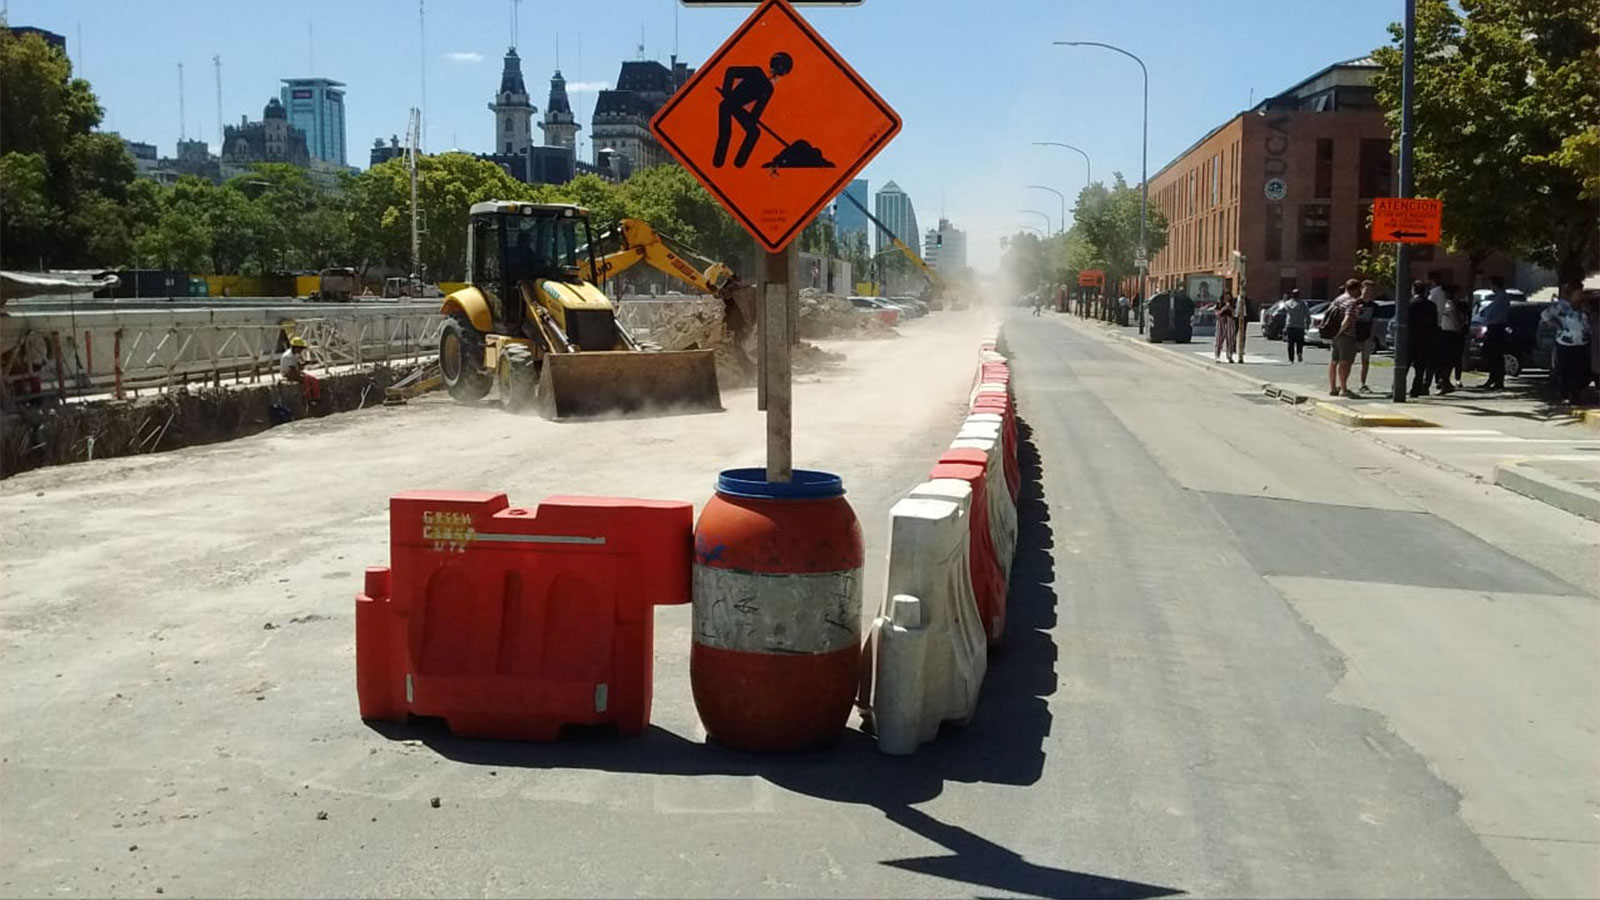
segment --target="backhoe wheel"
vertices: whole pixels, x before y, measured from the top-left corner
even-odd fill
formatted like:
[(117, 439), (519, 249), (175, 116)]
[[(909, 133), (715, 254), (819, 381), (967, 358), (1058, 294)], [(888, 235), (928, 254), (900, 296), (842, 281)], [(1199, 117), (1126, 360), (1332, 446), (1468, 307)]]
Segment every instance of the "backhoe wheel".
[(496, 371), (496, 380), (500, 401), (507, 410), (515, 412), (531, 406), (536, 397), (538, 380), (534, 354), (528, 346), (523, 344), (502, 344)]
[(452, 313), (446, 320), (440, 336), (439, 363), (443, 382), (452, 397), (460, 402), (472, 402), (482, 399), (490, 389), (493, 379), (482, 370), (484, 356), (484, 337), (472, 325), (465, 313)]

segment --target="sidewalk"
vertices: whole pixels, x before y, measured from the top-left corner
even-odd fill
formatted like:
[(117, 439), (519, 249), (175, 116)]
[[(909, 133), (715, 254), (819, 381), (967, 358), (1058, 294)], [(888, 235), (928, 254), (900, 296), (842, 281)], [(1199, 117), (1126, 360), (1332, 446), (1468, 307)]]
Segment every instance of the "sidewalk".
[[(1056, 313), (1074, 326), (1091, 330), (1212, 373), (1234, 379), (1309, 414), (1358, 429), (1382, 445), (1482, 481), (1498, 485), (1584, 517), (1600, 520), (1600, 418), (1550, 406), (1542, 399), (1543, 373), (1513, 380), (1508, 390), (1487, 392), (1476, 388), (1487, 378), (1483, 373), (1466, 373), (1467, 388), (1397, 404), (1389, 399), (1394, 370), (1392, 354), (1374, 354), (1367, 382), (1373, 393), (1352, 398), (1331, 398), (1327, 385), (1328, 348), (1308, 346), (1301, 363), (1289, 364), (1282, 342), (1263, 340), (1252, 323), (1243, 364), (1213, 363), (1211, 336), (1197, 336), (1191, 344), (1150, 344), (1135, 330)], [(1359, 386), (1359, 361), (1349, 380), (1353, 390)]]

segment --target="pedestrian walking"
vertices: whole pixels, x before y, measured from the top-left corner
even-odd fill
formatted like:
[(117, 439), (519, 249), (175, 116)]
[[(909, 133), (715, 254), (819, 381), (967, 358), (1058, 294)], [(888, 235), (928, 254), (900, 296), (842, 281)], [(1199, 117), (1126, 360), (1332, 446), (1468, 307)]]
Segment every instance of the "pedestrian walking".
[(1359, 390), (1360, 394), (1372, 394), (1368, 381), (1371, 355), (1375, 347), (1375, 317), (1377, 296), (1375, 282), (1369, 279), (1361, 283), (1360, 303), (1353, 332), (1357, 343), (1357, 348), (1360, 355)]
[(1478, 323), (1483, 326), (1482, 352), (1488, 371), (1488, 378), (1483, 386), (1484, 390), (1504, 389), (1506, 336), (1509, 319), (1510, 298), (1506, 291), (1504, 278), (1494, 275), (1489, 281), (1493, 292), (1478, 317)]
[(1303, 353), (1305, 342), (1305, 333), (1309, 323), (1309, 309), (1300, 296), (1296, 288), (1290, 291), (1286, 298), (1280, 302), (1281, 310), (1284, 315), (1284, 338), (1290, 363), (1303, 362)]
[[(1429, 298), (1427, 284), (1418, 280), (1411, 285), (1412, 296), (1408, 310), (1407, 367), (1411, 372), (1410, 396), (1414, 398), (1429, 395), (1431, 361), (1438, 318), (1438, 309)], [(1408, 374), (1402, 370), (1400, 377), (1403, 382)]]
[(1456, 306), (1443, 283), (1443, 273), (1437, 270), (1429, 273), (1430, 288), (1428, 298), (1435, 307), (1437, 314), (1431, 359), (1432, 375), (1441, 395), (1451, 393), (1456, 389), (1451, 380), (1451, 374), (1458, 361), (1459, 352), (1457, 338), (1461, 330), (1461, 324)]
[(1584, 291), (1581, 282), (1573, 282), (1567, 286), (1567, 291), (1541, 313), (1541, 322), (1554, 324), (1558, 329), (1556, 334), (1555, 361), (1552, 374), (1558, 401), (1569, 404), (1578, 403), (1594, 374), (1590, 359), (1590, 345), (1594, 338), (1591, 332), (1590, 316), (1586, 314)]
[(1034, 293), (1032, 300), (1032, 315), (1036, 317), (1042, 316), (1041, 315), (1044, 304), (1044, 291), (1041, 289)]
[(1241, 365), (1245, 360), (1245, 349), (1250, 319), (1249, 302), (1242, 288), (1235, 301), (1235, 318), (1237, 334), (1237, 360)]
[(1215, 320), (1214, 361), (1220, 362), (1225, 351), (1227, 363), (1234, 363), (1236, 337), (1235, 322), (1236, 309), (1232, 295), (1228, 290), (1224, 289), (1214, 308)]
[(1330, 396), (1353, 396), (1348, 389), (1349, 375), (1358, 351), (1354, 333), (1355, 320), (1360, 304), (1361, 281), (1350, 279), (1345, 283), (1344, 290), (1332, 303), (1325, 314), (1323, 336), (1329, 339), (1332, 351), (1328, 371)]

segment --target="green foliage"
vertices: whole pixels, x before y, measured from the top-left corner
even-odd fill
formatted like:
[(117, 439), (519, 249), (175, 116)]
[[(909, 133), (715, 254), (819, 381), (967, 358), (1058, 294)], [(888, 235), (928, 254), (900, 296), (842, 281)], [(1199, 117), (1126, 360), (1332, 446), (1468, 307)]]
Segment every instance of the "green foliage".
[[(1416, 194), (1442, 199), (1445, 237), (1449, 248), (1469, 255), (1475, 269), (1492, 251), (1527, 257), (1556, 268), (1564, 279), (1579, 277), (1600, 251), (1600, 13), (1600, 0), (1417, 0), (1414, 112), (1414, 175)], [(1373, 52), (1383, 69), (1375, 82), (1396, 133), (1399, 129), (1402, 30), (1392, 24), (1393, 45)]]
[(0, 147), (0, 197), (4, 197), (4, 215), (0, 219), (1, 263), (21, 268), (48, 267), (87, 267), (116, 264), (132, 250), (131, 222), (124, 208), (135, 170), (133, 160), (118, 137), (93, 132), (103, 113), (87, 82), (73, 78), (68, 58), (34, 34), (18, 36), (0, 25)]
[[(1063, 242), (1061, 259), (1072, 272), (1092, 268), (1105, 270), (1108, 286), (1127, 276), (1138, 275), (1135, 262), (1139, 245), (1141, 217), (1141, 192), (1126, 183), (1121, 173), (1115, 173), (1113, 185), (1109, 188), (1098, 182), (1086, 186), (1080, 192), (1074, 207), (1074, 225), (1069, 234), (1077, 234), (1074, 238)], [(1146, 234), (1147, 254), (1152, 257), (1166, 246), (1168, 221), (1158, 208), (1149, 207)]]

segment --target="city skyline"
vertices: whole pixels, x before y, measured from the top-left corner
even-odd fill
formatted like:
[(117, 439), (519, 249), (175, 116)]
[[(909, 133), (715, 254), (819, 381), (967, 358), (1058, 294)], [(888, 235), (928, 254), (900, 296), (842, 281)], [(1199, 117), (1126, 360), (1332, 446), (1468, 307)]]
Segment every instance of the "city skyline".
[[(906, 130), (861, 175), (878, 185), (893, 179), (915, 198), (943, 197), (943, 213), (968, 231), (972, 264), (989, 268), (1000, 258), (999, 239), (1028, 223), (1014, 212), (1038, 199), (1020, 186), (1029, 182), (1052, 185), (1072, 199), (1083, 185), (1083, 159), (1031, 141), (1069, 141), (1092, 154), (1097, 181), (1120, 171), (1134, 184), (1139, 172), (1138, 69), (1131, 61), (1091, 48), (1051, 47), (1050, 39), (1107, 39), (1140, 53), (1150, 67), (1150, 172), (1173, 160), (1199, 136), (1261, 97), (1282, 90), (1322, 64), (1361, 55), (1387, 42), (1385, 26), (1399, 14), (1393, 3), (1361, 0), (1332, 9), (1305, 1), (1287, 12), (1265, 0), (1243, 0), (1228, 20), (1176, 2), (1135, 0), (1112, 9), (1065, 9), (1046, 0), (1021, 0), (1004, 16), (983, 5), (952, 7), (945, 16), (920, 16), (911, 0), (873, 0), (856, 8), (809, 7), (802, 12), (903, 116)], [(218, 128), (212, 55), (221, 56), (223, 122), (255, 117), (288, 77), (325, 77), (346, 83), (348, 163), (364, 166), (372, 141), (404, 132), (407, 110), (422, 100), (416, 6), (361, 0), (333, 5), (284, 0), (244, 32), (229, 12), (195, 0), (173, 0), (163, 18), (87, 0), (10, 0), (9, 21), (62, 33), (79, 74), (91, 81), (108, 114), (102, 128), (171, 152), (179, 135), (176, 63), (185, 62), (187, 135), (216, 145)], [(688, 66), (698, 66), (748, 14), (748, 8), (689, 9), (672, 0), (619, 0), (594, 4), (599, 19), (573, 15), (552, 29), (525, 3), (517, 43), (536, 106), (558, 65), (579, 124), (578, 158), (592, 159), (591, 124), (597, 91), (615, 81), (621, 62), (642, 58), (668, 63), (674, 49)], [(504, 17), (458, 0), (427, 0), (426, 149), (489, 152), (490, 116), (483, 106), (498, 83), (499, 64), (512, 39)], [(1239, 39), (1229, 22), (1253, 20), (1250, 54), (1221, 52)], [(1013, 25), (1022, 19), (1036, 24), (1020, 44)], [(1005, 48), (1003, 53), (961, 53), (967, 47)], [(184, 48), (153, 59), (151, 46)], [(930, 68), (927, 48), (948, 48)], [(1318, 35), (1308, 55), (1306, 34)]]

